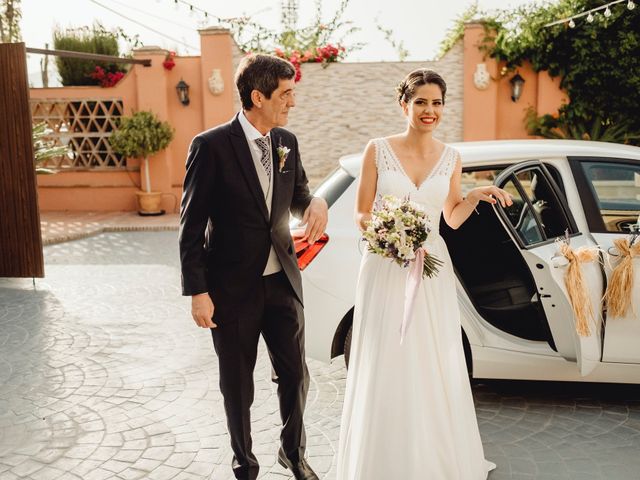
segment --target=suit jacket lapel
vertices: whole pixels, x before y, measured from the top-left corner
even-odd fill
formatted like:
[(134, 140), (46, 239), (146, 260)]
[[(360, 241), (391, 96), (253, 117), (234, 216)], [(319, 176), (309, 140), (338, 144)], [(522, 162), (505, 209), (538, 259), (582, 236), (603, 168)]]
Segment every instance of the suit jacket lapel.
[(263, 192), (258, 177), (252, 155), (248, 145), (246, 137), (238, 119), (236, 115), (231, 124), (231, 133), (230, 138), (238, 161), (242, 169), (243, 174), (250, 190), (254, 197), (266, 221), (269, 222), (269, 213), (265, 201)]
[(272, 165), (273, 183), (272, 199), (270, 224), (273, 224), (273, 219), (277, 218), (278, 212), (279, 187), (281, 174), (279, 171), (279, 159), (277, 149), (281, 141), (276, 129), (271, 130), (271, 139), (272, 157), (273, 161)]

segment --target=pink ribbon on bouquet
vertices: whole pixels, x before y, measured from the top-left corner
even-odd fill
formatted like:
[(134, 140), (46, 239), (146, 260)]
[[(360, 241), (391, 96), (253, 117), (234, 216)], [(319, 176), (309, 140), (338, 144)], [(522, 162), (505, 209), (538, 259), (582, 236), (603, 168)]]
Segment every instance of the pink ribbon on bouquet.
[(424, 267), (424, 259), (426, 252), (424, 248), (420, 247), (415, 252), (416, 257), (409, 267), (405, 292), (404, 312), (400, 332), (400, 344), (403, 343), (404, 337), (412, 317), (416, 297), (422, 280)]

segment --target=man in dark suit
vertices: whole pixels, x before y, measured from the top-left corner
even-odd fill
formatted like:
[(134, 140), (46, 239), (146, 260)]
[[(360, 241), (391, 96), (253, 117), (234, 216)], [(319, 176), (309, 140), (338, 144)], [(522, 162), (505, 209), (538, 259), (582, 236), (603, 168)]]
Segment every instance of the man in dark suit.
[(260, 467), (253, 453), (250, 426), (250, 409), (254, 395), (253, 372), (256, 361), (259, 336), (263, 336), (277, 377), (279, 404), (283, 424), (278, 462), (292, 471), (296, 479), (314, 480), (318, 478), (305, 460), (305, 437), (303, 415), (310, 378), (305, 362), (302, 284), (289, 227), (290, 211), (304, 222), (309, 243), (314, 243), (323, 234), (327, 221), (327, 205), (325, 201), (310, 194), (306, 175), (301, 163), (296, 136), (281, 127), (287, 124), (289, 111), (295, 104), (294, 79), (296, 70), (288, 61), (269, 55), (251, 55), (243, 59), (236, 73), (236, 82), (243, 108), (230, 122), (199, 134), (192, 141), (188, 154), (181, 207), (180, 243), (183, 295), (192, 296), (192, 315), (198, 326), (211, 329), (214, 346), (219, 360), (220, 382), (234, 457), (232, 467), (237, 479), (255, 480)]

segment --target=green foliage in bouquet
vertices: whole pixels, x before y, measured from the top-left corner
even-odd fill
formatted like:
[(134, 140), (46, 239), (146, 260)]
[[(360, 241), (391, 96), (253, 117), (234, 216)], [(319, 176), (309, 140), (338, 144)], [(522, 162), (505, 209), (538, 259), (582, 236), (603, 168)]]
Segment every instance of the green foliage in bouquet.
[[(402, 267), (408, 267), (410, 263), (416, 259), (416, 253), (419, 248), (423, 248), (434, 226), (431, 220), (427, 215), (417, 204), (407, 199), (400, 199), (390, 195), (385, 195), (375, 202), (371, 217), (363, 234), (364, 239), (370, 252), (390, 259)], [(424, 259), (423, 276), (432, 277), (436, 275), (443, 264), (438, 258), (426, 252)]]

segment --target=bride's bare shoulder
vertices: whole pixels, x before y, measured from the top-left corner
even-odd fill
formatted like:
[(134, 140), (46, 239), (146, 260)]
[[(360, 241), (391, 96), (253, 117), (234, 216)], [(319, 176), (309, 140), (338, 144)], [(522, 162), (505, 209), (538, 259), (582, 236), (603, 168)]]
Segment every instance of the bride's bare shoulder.
[(394, 152), (398, 150), (403, 150), (404, 146), (405, 137), (403, 133), (398, 133), (390, 136), (382, 137), (381, 138)]
[(399, 142), (404, 138), (404, 134), (403, 133), (399, 133), (397, 134), (391, 135), (384, 137), (380, 137), (383, 139), (387, 141), (392, 143)]

